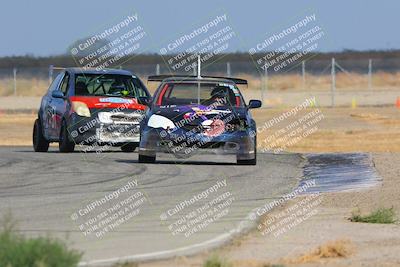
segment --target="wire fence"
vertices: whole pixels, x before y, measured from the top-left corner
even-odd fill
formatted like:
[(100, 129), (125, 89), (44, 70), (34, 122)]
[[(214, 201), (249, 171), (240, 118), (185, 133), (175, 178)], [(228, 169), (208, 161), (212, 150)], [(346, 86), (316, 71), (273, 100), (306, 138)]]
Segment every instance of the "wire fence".
[[(247, 90), (257, 91), (258, 97), (264, 100), (271, 96), (271, 93), (305, 92), (322, 92), (330, 95), (330, 106), (336, 106), (335, 97), (340, 91), (367, 92), (393, 90), (398, 92), (400, 87), (400, 60), (396, 58), (383, 60), (379, 59), (364, 59), (360, 60), (348, 59), (337, 60), (333, 58), (329, 59), (313, 59), (298, 62), (284, 69), (277, 70), (269, 69), (262, 70), (256, 63), (251, 61), (219, 62), (202, 65), (202, 75), (241, 77), (249, 80), (249, 86)], [(59, 71), (51, 66), (45, 67), (16, 67), (10, 68), (0, 68), (0, 96), (41, 96)], [(169, 64), (152, 63), (150, 64), (126, 64), (118, 67), (132, 71), (144, 80), (150, 75), (159, 74), (182, 74), (182, 72), (173, 72)]]

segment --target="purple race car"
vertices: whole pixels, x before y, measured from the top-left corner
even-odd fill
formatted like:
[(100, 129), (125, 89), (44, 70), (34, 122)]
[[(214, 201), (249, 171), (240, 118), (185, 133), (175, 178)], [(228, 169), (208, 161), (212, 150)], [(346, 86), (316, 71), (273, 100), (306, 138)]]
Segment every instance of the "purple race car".
[(139, 149), (139, 162), (155, 162), (157, 153), (162, 152), (171, 153), (180, 158), (187, 158), (199, 152), (207, 152), (223, 154), (236, 154), (237, 164), (256, 165), (256, 125), (248, 109), (261, 107), (261, 100), (251, 100), (247, 106), (236, 84), (247, 84), (247, 80), (221, 77), (170, 76), (162, 75), (160, 76), (150, 76), (148, 81), (160, 81), (161, 83), (155, 93), (151, 104), (141, 124), (141, 133)]

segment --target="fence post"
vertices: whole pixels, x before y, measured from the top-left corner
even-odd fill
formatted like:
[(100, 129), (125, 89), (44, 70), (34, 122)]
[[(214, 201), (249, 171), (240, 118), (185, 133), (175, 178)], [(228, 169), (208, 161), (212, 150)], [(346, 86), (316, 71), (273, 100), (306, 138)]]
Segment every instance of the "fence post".
[(54, 66), (53, 65), (49, 65), (49, 86), (52, 82), (53, 78), (53, 72)]
[(160, 66), (157, 62), (156, 67), (156, 75), (160, 75)]
[(266, 66), (264, 70), (264, 75), (262, 75), (261, 80), (261, 100), (264, 106), (264, 104), (265, 93), (266, 93), (268, 89), (268, 70)]
[(225, 63), (227, 64), (227, 77), (231, 77), (231, 69), (230, 62)]
[(305, 61), (302, 61), (302, 81), (303, 89), (305, 89), (305, 84), (306, 80), (305, 73)]
[(193, 63), (193, 76), (197, 76), (197, 63)]
[(368, 70), (368, 89), (371, 90), (372, 90), (372, 59), (369, 59)]
[(335, 105), (335, 92), (336, 88), (335, 71), (335, 58), (332, 58), (331, 73), (332, 78), (331, 91), (331, 106), (334, 107)]
[(17, 68), (14, 67), (13, 70), (14, 87), (14, 96), (18, 95), (17, 94), (17, 76), (16, 78), (17, 72)]

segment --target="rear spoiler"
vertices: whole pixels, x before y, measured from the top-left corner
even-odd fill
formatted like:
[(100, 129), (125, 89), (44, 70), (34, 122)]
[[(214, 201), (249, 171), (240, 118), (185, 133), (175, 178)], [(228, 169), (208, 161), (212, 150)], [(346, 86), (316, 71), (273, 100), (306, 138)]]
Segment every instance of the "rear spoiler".
[[(160, 82), (164, 80), (164, 79), (173, 78), (198, 78), (197, 76), (191, 75), (150, 75), (147, 80), (150, 81), (155, 81)], [(248, 84), (247, 80), (242, 79), (238, 78), (227, 77), (215, 76), (201, 76), (201, 78), (209, 78), (224, 79), (229, 80), (235, 83), (236, 84), (246, 85)]]

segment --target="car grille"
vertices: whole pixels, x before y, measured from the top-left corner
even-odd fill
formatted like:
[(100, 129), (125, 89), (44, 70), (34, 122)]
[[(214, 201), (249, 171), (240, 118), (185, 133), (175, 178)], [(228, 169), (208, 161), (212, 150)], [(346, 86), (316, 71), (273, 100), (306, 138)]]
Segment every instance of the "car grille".
[(111, 115), (110, 118), (115, 124), (139, 124), (143, 117), (143, 115), (135, 113), (118, 113)]

